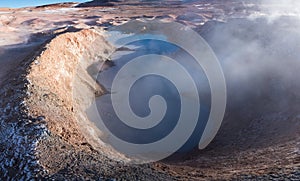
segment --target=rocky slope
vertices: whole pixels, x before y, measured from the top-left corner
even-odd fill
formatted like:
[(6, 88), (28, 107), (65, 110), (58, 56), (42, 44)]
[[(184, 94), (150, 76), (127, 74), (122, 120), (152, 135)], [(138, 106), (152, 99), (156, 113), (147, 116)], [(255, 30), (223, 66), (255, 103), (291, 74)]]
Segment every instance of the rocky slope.
[[(82, 103), (89, 100), (88, 94), (92, 100), (95, 93), (99, 94), (103, 91), (87, 73), (86, 67), (96, 61), (105, 61), (114, 48), (106, 42), (101, 34), (94, 30), (81, 30), (81, 31), (59, 35), (47, 43), (26, 59), (22, 61), (17, 70), (5, 81), (5, 85), (1, 90), (2, 99), (1, 120), (1, 148), (3, 152), (1, 156), (1, 178), (6, 179), (14, 179), (19, 180), (43, 177), (57, 179), (65, 178), (82, 179), (120, 178), (156, 178), (169, 178), (146, 167), (129, 167), (113, 158), (123, 158), (104, 143), (92, 141), (100, 134), (86, 118)], [(136, 175), (138, 169), (140, 174)]]

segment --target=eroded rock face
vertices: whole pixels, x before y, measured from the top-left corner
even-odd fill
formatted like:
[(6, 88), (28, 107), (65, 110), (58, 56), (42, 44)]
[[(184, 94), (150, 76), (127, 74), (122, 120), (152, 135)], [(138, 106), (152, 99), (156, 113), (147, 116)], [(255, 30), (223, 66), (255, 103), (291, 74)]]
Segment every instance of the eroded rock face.
[[(30, 69), (30, 73), (28, 76), (32, 86), (29, 90), (32, 94), (27, 102), (31, 105), (30, 109), (33, 110), (32, 114), (37, 115), (41, 114), (47, 118), (48, 127), (53, 133), (58, 135), (70, 143), (79, 145), (84, 141), (78, 132), (78, 128), (73, 126), (76, 124), (76, 117), (75, 112), (78, 112), (73, 94), (73, 89), (75, 89), (74, 82), (77, 81), (75, 77), (77, 73), (77, 68), (85, 64), (88, 65), (89, 61), (93, 61), (97, 56), (96, 48), (91, 49), (91, 47), (95, 41), (101, 41), (102, 45), (97, 48), (100, 52), (104, 52), (105, 48), (107, 53), (112, 47), (105, 43), (104, 39), (98, 40), (101, 36), (97, 32), (89, 30), (83, 30), (76, 33), (67, 33), (59, 36), (46, 45), (46, 49), (35, 59)], [(93, 90), (95, 86), (90, 78), (89, 80), (87, 76), (86, 85), (90, 86), (91, 92), (97, 90)], [(99, 58), (101, 62), (101, 58), (107, 56), (102, 54)], [(81, 74), (85, 74), (83, 69)]]

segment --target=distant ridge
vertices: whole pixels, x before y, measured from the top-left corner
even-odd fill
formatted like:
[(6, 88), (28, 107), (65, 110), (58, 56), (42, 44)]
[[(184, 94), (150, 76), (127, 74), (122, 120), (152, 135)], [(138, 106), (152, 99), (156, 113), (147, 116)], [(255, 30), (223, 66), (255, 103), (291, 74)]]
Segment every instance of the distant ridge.
[(70, 7), (75, 5), (79, 3), (71, 2), (66, 2), (64, 3), (57, 3), (42, 5), (34, 7), (36, 8), (40, 8), (55, 7), (63, 7), (61, 8), (66, 7)]
[(104, 6), (114, 6), (114, 2), (122, 2), (119, 0), (93, 0), (95, 1), (91, 1), (83, 3), (82, 3), (76, 6), (77, 7), (89, 7)]

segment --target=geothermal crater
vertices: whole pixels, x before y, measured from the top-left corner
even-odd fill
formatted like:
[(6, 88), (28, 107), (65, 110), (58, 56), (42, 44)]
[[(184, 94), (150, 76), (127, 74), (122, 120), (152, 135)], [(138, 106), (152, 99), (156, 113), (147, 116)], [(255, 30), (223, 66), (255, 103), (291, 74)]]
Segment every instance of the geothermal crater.
[[(233, 180), (299, 179), (299, 140), (300, 126), (299, 121), (300, 85), (298, 79), (300, 66), (298, 52), (300, 39), (299, 28), (299, 17), (291, 12), (285, 15), (286, 10), (276, 9), (277, 17), (271, 14), (277, 4), (243, 3), (234, 1), (218, 2), (195, 1), (186, 3), (170, 1), (162, 3), (144, 3), (136, 1), (125, 2), (121, 1), (98, 5), (88, 4), (64, 4), (16, 9), (1, 9), (1, 28), (0, 71), (1, 88), (0, 129), (0, 147), (3, 154), (0, 155), (0, 177), (4, 179), (23, 180), (35, 179), (99, 180), (103, 179), (148, 180), (216, 180), (220, 179)], [(105, 105), (105, 96), (109, 95), (111, 74), (118, 68), (124, 59), (144, 53), (147, 41), (138, 46), (119, 47), (111, 39), (108, 32), (116, 29), (124, 34), (143, 32), (128, 22), (135, 20), (143, 21), (153, 19), (165, 22), (176, 21), (192, 28), (202, 36), (214, 51), (222, 66), (226, 80), (228, 99), (226, 112), (221, 128), (212, 143), (205, 150), (192, 149), (196, 144), (189, 145), (187, 150), (176, 153), (164, 160), (158, 162), (138, 165), (129, 164), (131, 159), (114, 149), (109, 143), (107, 135), (89, 115), (89, 108), (96, 100), (101, 106)], [(147, 102), (147, 98), (133, 94), (137, 100), (146, 100), (141, 102), (137, 101), (133, 107), (137, 114), (143, 116), (148, 114), (149, 109), (138, 109)], [(159, 89), (168, 96), (164, 91), (173, 87), (160, 79)], [(135, 92), (146, 85), (142, 82), (137, 82)], [(150, 47), (147, 51), (162, 51), (154, 48)], [(147, 77), (144, 81), (153, 81), (154, 77)], [(175, 114), (170, 112), (169, 123)], [(166, 46), (162, 49), (168, 50), (174, 48)], [(175, 101), (171, 95), (170, 100)]]

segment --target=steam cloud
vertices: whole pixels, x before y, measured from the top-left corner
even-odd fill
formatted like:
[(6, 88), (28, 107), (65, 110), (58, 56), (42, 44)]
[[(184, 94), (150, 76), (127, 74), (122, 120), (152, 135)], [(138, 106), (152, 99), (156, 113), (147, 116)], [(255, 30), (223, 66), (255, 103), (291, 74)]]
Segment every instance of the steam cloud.
[[(201, 28), (200, 33), (207, 41), (215, 52), (221, 63), (223, 68), (227, 83), (228, 95), (226, 118), (223, 123), (229, 125), (236, 125), (223, 128), (228, 130), (222, 132), (227, 135), (216, 139), (227, 141), (225, 137), (228, 136), (234, 138), (237, 132), (243, 129), (250, 129), (249, 126), (257, 118), (262, 119), (265, 125), (261, 125), (262, 133), (269, 136), (261, 136), (261, 139), (270, 139), (271, 134), (274, 138), (279, 136), (287, 137), (291, 137), (294, 131), (300, 128), (292, 120), (299, 115), (300, 99), (300, 83), (299, 79), (300, 75), (300, 20), (299, 1), (261, 1), (259, 14), (251, 15), (246, 19), (230, 19), (227, 23), (213, 22), (208, 22)], [(272, 133), (273, 130), (277, 130), (276, 134)], [(270, 119), (270, 115), (275, 116)]]
[[(283, 114), (288, 117), (297, 117), (298, 111), (300, 104), (300, 82), (297, 80), (300, 75), (300, 57), (298, 51), (300, 48), (300, 13), (295, 9), (288, 9), (297, 5), (282, 5), (283, 2), (267, 2), (261, 1), (260, 11), (254, 15), (250, 15), (249, 18), (237, 18), (229, 19), (226, 23), (214, 21), (210, 21), (206, 23), (198, 29), (200, 34), (208, 43), (214, 51), (219, 59), (223, 69), (227, 83), (228, 101), (225, 124), (233, 124), (236, 126), (223, 126), (230, 131), (223, 131), (223, 137), (217, 139), (225, 142), (235, 137), (236, 133), (244, 129), (248, 129), (250, 124), (256, 119), (261, 117), (265, 118), (275, 114), (275, 119), (281, 120), (278, 122), (268, 119), (264, 119), (265, 125), (261, 125), (264, 134), (267, 134), (260, 139), (268, 139), (279, 135), (287, 137), (286, 132), (282, 131), (277, 131), (277, 135), (273, 135), (272, 130), (285, 128), (288, 133), (297, 128), (293, 122), (276, 116)], [(199, 84), (201, 88), (202, 94), (207, 95), (208, 87), (202, 85), (202, 76), (198, 76), (196, 70), (189, 70), (190, 74), (198, 78)], [(148, 85), (157, 85), (154, 88), (143, 85), (141, 92), (145, 93), (145, 91), (159, 88), (156, 83), (148, 83)], [(185, 56), (179, 51), (174, 58), (175, 59)], [(141, 103), (136, 103), (138, 108), (142, 108)], [(124, 129), (118, 129), (120, 134)], [(294, 0), (290, 3), (297, 3)], [(196, 141), (199, 138), (194, 137)], [(169, 69), (165, 71), (173, 71)], [(272, 128), (268, 127), (272, 124)]]

